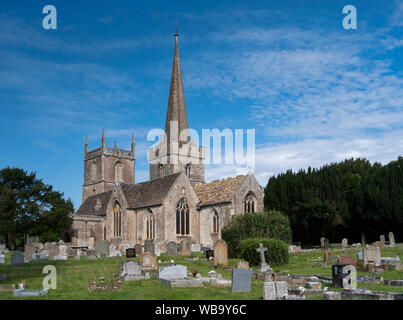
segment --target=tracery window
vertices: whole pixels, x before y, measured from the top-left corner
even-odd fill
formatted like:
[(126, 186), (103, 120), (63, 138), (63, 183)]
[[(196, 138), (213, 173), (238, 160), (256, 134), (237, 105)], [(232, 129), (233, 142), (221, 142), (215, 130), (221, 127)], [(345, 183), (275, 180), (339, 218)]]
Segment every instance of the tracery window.
[(148, 209), (148, 210), (145, 217), (145, 226), (146, 230), (145, 231), (146, 239), (154, 239), (154, 232), (155, 228), (154, 223), (154, 217), (153, 213), (151, 209)]
[(114, 229), (113, 233), (115, 237), (120, 237), (121, 235), (121, 207), (119, 203), (117, 201), (114, 206), (112, 212), (113, 210), (113, 231)]
[(255, 212), (256, 204), (256, 197), (251, 193), (250, 193), (246, 196), (245, 201), (245, 212), (249, 213), (253, 213)]
[(176, 233), (180, 235), (189, 235), (189, 229), (190, 231), (189, 222), (189, 206), (188, 208), (187, 202), (185, 198), (182, 198), (178, 203), (176, 209)]

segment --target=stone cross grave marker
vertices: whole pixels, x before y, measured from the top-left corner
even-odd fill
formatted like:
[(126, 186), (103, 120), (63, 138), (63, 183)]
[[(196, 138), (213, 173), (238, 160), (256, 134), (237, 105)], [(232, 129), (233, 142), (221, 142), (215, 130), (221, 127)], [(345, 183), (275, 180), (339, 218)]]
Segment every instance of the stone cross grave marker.
[(388, 236), (389, 242), (390, 247), (395, 247), (395, 240), (393, 232), (389, 232)]
[(214, 265), (217, 266), (219, 265), (224, 266), (228, 266), (228, 248), (226, 242), (223, 240), (217, 240), (214, 244)]
[(266, 272), (271, 270), (270, 266), (265, 262), (265, 258), (264, 254), (267, 250), (268, 249), (263, 247), (263, 243), (260, 243), (259, 246), (260, 247), (255, 250), (260, 253), (261, 262), (260, 271), (262, 272)]
[(250, 292), (251, 288), (252, 270), (243, 268), (239, 268), (241, 269), (232, 269), (232, 292)]

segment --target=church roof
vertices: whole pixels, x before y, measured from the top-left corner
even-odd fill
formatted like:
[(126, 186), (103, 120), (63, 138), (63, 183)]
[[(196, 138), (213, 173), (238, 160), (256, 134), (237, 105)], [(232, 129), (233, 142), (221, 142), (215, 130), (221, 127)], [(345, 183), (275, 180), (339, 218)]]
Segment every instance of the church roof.
[[(167, 112), (165, 130), (167, 142), (169, 146), (171, 135), (173, 141), (179, 142), (179, 136), (182, 131), (188, 128), (188, 123), (185, 100), (184, 91), (181, 68), (178, 45), (178, 33), (175, 33), (175, 41), (174, 56), (172, 68), (170, 88)], [(177, 121), (177, 132), (174, 132), (171, 127), (171, 121)], [(187, 140), (181, 142), (187, 142), (188, 138)]]
[(141, 183), (135, 184), (122, 184), (122, 190), (124, 194), (128, 204), (128, 208), (133, 209), (145, 207), (162, 204), (165, 197), (176, 180), (180, 173), (165, 176), (164, 177)]
[(91, 196), (84, 201), (78, 210), (77, 209), (76, 215), (99, 215), (101, 216), (106, 214), (106, 208), (108, 204), (111, 197), (112, 191), (107, 191), (109, 192), (105, 192)]
[(196, 185), (194, 189), (201, 202), (200, 205), (206, 205), (219, 203), (226, 202), (230, 202), (234, 194), (240, 185), (246, 177), (246, 175), (239, 175), (239, 176), (227, 178), (225, 179), (212, 181), (208, 183), (204, 183)]

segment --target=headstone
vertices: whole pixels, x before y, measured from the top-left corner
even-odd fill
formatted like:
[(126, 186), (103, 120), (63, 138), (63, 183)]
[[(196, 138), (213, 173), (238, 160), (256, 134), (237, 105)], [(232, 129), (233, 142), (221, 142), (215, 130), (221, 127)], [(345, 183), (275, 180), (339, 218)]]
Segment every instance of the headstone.
[(120, 279), (124, 281), (140, 280), (145, 278), (142, 274), (142, 266), (140, 263), (133, 261), (129, 261), (125, 262), (121, 262), (121, 270)]
[(19, 266), (24, 265), (24, 255), (21, 253), (17, 251), (11, 255), (11, 265), (14, 266)]
[(0, 264), (5, 264), (5, 260), (6, 256), (4, 254), (0, 254)]
[(348, 245), (348, 240), (349, 239), (345, 238), (342, 240), (342, 248), (346, 248)]
[(263, 285), (263, 299), (266, 300), (279, 300), (283, 298), (284, 296), (288, 294), (288, 289), (287, 282), (283, 281), (274, 281), (270, 282), (264, 282)]
[(67, 260), (67, 256), (62, 256), (59, 255), (55, 256), (51, 259), (54, 260), (63, 261)]
[(381, 249), (383, 249), (385, 247), (385, 243), (381, 241), (377, 241), (373, 243), (373, 245), (380, 248)]
[(77, 249), (75, 253), (75, 259), (80, 260), (81, 256), (81, 250), (79, 249)]
[(343, 256), (338, 257), (337, 262), (338, 260), (338, 265), (351, 265), (356, 266), (358, 261), (358, 260), (353, 257), (352, 256), (348, 254), (341, 255)]
[(148, 270), (146, 271), (152, 270), (156, 270), (158, 266), (157, 256), (156, 255), (149, 252), (147, 252), (145, 253), (140, 255), (140, 262), (142, 265), (144, 270)]
[(176, 256), (178, 253), (178, 247), (176, 242), (172, 241), (170, 242), (168, 242), (167, 247), (167, 255), (170, 256)]
[(200, 252), (201, 250), (201, 249), (200, 245), (194, 244), (192, 244), (191, 247), (191, 252)]
[(187, 277), (187, 267), (182, 265), (174, 265), (170, 266), (163, 266), (159, 267), (159, 278), (170, 280), (177, 279), (183, 279)]
[(28, 235), (26, 240), (26, 244), (28, 245), (35, 244), (39, 243), (39, 237), (37, 236), (32, 236)]
[(135, 248), (128, 248), (130, 249), (126, 249), (126, 258), (135, 258), (136, 256), (136, 252)]
[(155, 253), (155, 249), (154, 240), (152, 239), (148, 239), (144, 241), (144, 253), (149, 252), (153, 254)]
[(380, 236), (380, 241), (383, 242), (384, 245), (386, 241), (385, 239), (385, 236), (383, 235)]
[(333, 254), (331, 250), (326, 250), (324, 253), (324, 257), (323, 261), (324, 263), (328, 263), (333, 264), (334, 260), (334, 258)]
[(143, 253), (142, 245), (140, 244), (136, 244), (134, 247), (136, 254), (139, 255)]
[(326, 239), (324, 241), (324, 248), (327, 249), (329, 248), (329, 241), (330, 240)]
[(239, 269), (232, 269), (232, 292), (250, 292), (251, 288), (252, 270), (248, 269), (241, 268)]
[(110, 244), (109, 253), (109, 257), (121, 257), (122, 255), (122, 253), (117, 248), (114, 244)]
[(246, 269), (250, 269), (249, 264), (249, 262), (245, 261), (238, 261), (237, 268), (239, 269), (243, 268)]
[(341, 300), (341, 293), (339, 292), (329, 291), (325, 291), (323, 296), (324, 300)]
[(107, 240), (103, 240), (101, 241), (95, 241), (95, 247), (96, 255), (99, 256), (109, 256), (110, 243), (111, 242)]
[(345, 277), (349, 276), (350, 272), (347, 269), (349, 268), (345, 265), (333, 265), (332, 268), (332, 284), (333, 288), (344, 288), (345, 283), (344, 278), (347, 278)]
[(389, 242), (389, 246), (391, 247), (395, 247), (395, 240), (393, 232), (389, 232), (388, 236)]
[(325, 247), (325, 237), (321, 237), (320, 239), (320, 243), (322, 249), (323, 248)]
[(205, 255), (208, 260), (210, 257), (214, 257), (214, 250), (209, 249), (205, 251)]
[(228, 266), (228, 248), (226, 242), (223, 240), (217, 240), (214, 244), (214, 265), (217, 266)]
[(260, 255), (261, 262), (260, 271), (262, 272), (266, 272), (271, 270), (270, 266), (265, 262), (265, 257), (264, 252), (268, 251), (266, 250), (268, 249), (263, 247), (263, 243), (260, 243), (258, 248), (256, 250)]
[(367, 248), (363, 249), (362, 248), (363, 256), (363, 264), (366, 268), (367, 264), (371, 264), (380, 265), (380, 248), (376, 246), (368, 246)]
[(191, 254), (191, 240), (189, 239), (184, 239), (180, 242), (179, 247), (179, 254), (182, 256), (190, 256)]

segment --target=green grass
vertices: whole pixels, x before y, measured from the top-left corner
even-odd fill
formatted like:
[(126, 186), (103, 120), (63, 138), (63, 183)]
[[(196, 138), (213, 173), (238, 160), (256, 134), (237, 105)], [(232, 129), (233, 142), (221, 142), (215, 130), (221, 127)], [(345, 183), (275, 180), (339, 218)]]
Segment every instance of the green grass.
[[(13, 292), (0, 292), (0, 299), (59, 299), (68, 300), (72, 299), (85, 300), (97, 299), (104, 300), (112, 300), (116, 299), (125, 300), (157, 299), (166, 300), (209, 300), (220, 299), (225, 300), (262, 299), (262, 282), (252, 278), (252, 288), (250, 293), (232, 293), (230, 288), (220, 288), (211, 286), (207, 284), (200, 288), (172, 288), (162, 285), (157, 278), (146, 280), (123, 282), (123, 291), (88, 291), (88, 280), (97, 280), (102, 276), (108, 282), (113, 280), (113, 275), (120, 274), (120, 262), (128, 259), (122, 258), (105, 258), (101, 260), (87, 260), (83, 258), (80, 260), (70, 259), (66, 261), (33, 261), (20, 267), (9, 267), (11, 252), (6, 257), (6, 265), (0, 265), (0, 273), (7, 274), (8, 278), (0, 284), (18, 284), (21, 280), (26, 280), (27, 290), (42, 290), (42, 282), (45, 275), (42, 271), (45, 265), (54, 265), (57, 270), (57, 290), (49, 290), (49, 294), (45, 296), (26, 298), (13, 298)], [(318, 274), (331, 277), (331, 266), (321, 267), (315, 266), (322, 262), (323, 251), (290, 254), (290, 262), (285, 265), (273, 267), (274, 271), (302, 275), (313, 275)], [(174, 259), (176, 264), (186, 265), (189, 271), (195, 269), (204, 276), (212, 269), (209, 261), (185, 261), (183, 257), (169, 257), (163, 254), (158, 259), (166, 262)], [(364, 287), (371, 290), (390, 292), (403, 292), (403, 287), (395, 287), (380, 285), (358, 284), (358, 287)], [(400, 256), (403, 261), (403, 248), (386, 248), (381, 250), (381, 256)], [(391, 271), (383, 274), (384, 279), (403, 279), (403, 271)], [(222, 274), (223, 278), (231, 279), (231, 270), (226, 270), (222, 268), (214, 268), (217, 272)], [(360, 249), (349, 249), (345, 252), (355, 256)], [(230, 259), (229, 263), (231, 267), (236, 267), (238, 259)], [(318, 296), (306, 296), (310, 300), (322, 299), (322, 295)], [(337, 251), (334, 256), (342, 255), (342, 251)], [(358, 275), (370, 274), (358, 272)], [(192, 255), (202, 257), (197, 253)]]

